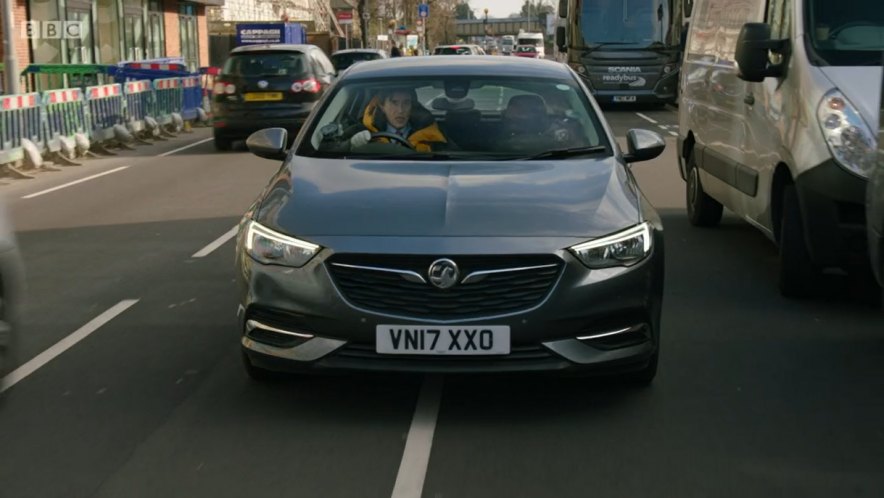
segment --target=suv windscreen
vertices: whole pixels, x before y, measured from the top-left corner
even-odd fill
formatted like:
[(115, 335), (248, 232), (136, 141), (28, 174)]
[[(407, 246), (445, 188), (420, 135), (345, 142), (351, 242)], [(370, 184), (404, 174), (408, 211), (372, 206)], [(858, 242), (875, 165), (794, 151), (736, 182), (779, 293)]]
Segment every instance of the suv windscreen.
[(842, 66), (881, 66), (880, 52), (884, 49), (884, 0), (842, 0), (835, 2), (828, 0), (807, 0), (807, 29), (811, 45), (819, 58), (827, 65)]
[(467, 55), (471, 53), (470, 48), (457, 46), (458, 47), (437, 47), (434, 52), (435, 55)]
[(309, 63), (305, 54), (298, 52), (258, 52), (254, 53), (244, 53), (232, 54), (225, 63), (222, 73), (225, 75), (243, 77), (258, 77), (267, 78), (277, 76), (291, 78), (307, 76), (309, 72)]
[(340, 81), (334, 94), (317, 113), (297, 154), (306, 156), (340, 158), (354, 157), (388, 159), (400, 157), (421, 160), (500, 160), (526, 158), (547, 152), (578, 149), (589, 154), (612, 153), (599, 119), (585, 94), (575, 81), (538, 78), (478, 77), (472, 78), (452, 76), (444, 78), (358, 80), (353, 82)]
[(332, 54), (332, 61), (336, 69), (339, 71), (343, 70), (358, 62), (376, 60), (381, 58), (380, 54), (367, 52), (354, 52), (356, 53)]

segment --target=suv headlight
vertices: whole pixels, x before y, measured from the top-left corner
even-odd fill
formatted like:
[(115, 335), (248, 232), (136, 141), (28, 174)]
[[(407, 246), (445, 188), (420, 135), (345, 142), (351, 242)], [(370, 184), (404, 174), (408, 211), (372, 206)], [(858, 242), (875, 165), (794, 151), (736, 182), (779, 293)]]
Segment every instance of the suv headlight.
[(646, 222), (625, 230), (571, 247), (570, 251), (588, 267), (594, 269), (598, 269), (619, 266), (632, 266), (646, 257), (650, 252), (652, 245), (650, 225)]
[(818, 109), (818, 120), (832, 156), (839, 165), (852, 173), (864, 178), (868, 178), (875, 167), (876, 138), (854, 105), (839, 90), (831, 90), (822, 100)]
[(309, 261), (319, 250), (320, 246), (273, 231), (253, 221), (249, 221), (246, 228), (245, 248), (250, 257), (261, 263), (297, 267), (301, 267)]

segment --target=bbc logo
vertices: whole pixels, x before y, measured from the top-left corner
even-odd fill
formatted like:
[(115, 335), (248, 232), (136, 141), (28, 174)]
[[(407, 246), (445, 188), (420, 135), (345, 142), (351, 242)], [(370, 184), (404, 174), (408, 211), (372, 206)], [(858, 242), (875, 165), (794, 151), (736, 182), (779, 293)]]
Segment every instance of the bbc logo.
[(21, 24), (21, 38), (26, 39), (83, 39), (85, 35), (85, 26), (83, 21), (26, 21)]

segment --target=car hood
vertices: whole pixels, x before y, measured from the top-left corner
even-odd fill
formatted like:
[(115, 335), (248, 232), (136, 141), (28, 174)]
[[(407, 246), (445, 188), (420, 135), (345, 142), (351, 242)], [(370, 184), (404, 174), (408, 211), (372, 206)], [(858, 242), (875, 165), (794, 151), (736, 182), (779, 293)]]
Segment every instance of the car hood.
[(852, 67), (832, 66), (819, 68), (823, 73), (858, 109), (866, 122), (872, 130), (878, 130), (881, 92), (882, 66), (868, 66)]
[(638, 223), (641, 216), (637, 189), (627, 169), (613, 158), (556, 161), (480, 162), (420, 162), (347, 160), (294, 157), (271, 181), (255, 216), (258, 222), (280, 232), (303, 237), (341, 235), (434, 237), (438, 236), (527, 237), (550, 236), (598, 237)]

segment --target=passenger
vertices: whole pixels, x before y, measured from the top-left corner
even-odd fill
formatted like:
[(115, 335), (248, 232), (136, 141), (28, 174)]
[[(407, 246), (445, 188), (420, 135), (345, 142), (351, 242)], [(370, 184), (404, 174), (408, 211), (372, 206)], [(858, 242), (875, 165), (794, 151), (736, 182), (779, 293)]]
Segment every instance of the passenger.
[(503, 115), (503, 140), (509, 147), (517, 150), (547, 148), (565, 148), (576, 147), (585, 145), (578, 132), (580, 128), (566, 119), (551, 119), (546, 103), (540, 95), (518, 95), (511, 98)]
[[(359, 147), (368, 143), (371, 139), (373, 133), (384, 132), (395, 134), (405, 139), (419, 152), (429, 152), (447, 147), (449, 142), (440, 129), (431, 113), (419, 104), (414, 90), (403, 88), (383, 89), (367, 106), (363, 115), (362, 125), (366, 128), (354, 134), (350, 139), (351, 148)], [(389, 142), (387, 138), (379, 138), (378, 141)]]

